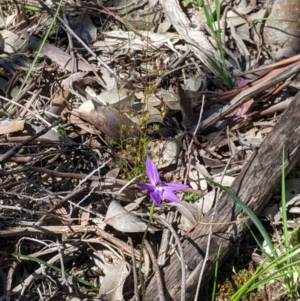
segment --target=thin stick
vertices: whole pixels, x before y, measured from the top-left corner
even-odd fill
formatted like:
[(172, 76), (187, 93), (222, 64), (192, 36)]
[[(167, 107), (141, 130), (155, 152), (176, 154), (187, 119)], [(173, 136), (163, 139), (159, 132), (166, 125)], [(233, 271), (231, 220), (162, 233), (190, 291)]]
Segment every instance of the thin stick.
[(157, 283), (157, 288), (159, 299), (161, 301), (165, 301), (164, 292), (162, 281), (162, 277), (160, 271), (156, 258), (149, 242), (145, 238), (144, 243), (144, 244), (148, 253), (150, 256), (153, 266)]
[(138, 284), (137, 274), (136, 267), (136, 261), (134, 253), (133, 242), (131, 237), (128, 237), (129, 242), (131, 251), (132, 264), (133, 270), (132, 268), (133, 274), (134, 283), (135, 301), (140, 301), (139, 297)]
[[(201, 108), (198, 121), (195, 129), (193, 133), (194, 136), (196, 136), (197, 132), (201, 122), (203, 114), (205, 101), (205, 95), (202, 96), (202, 101)], [(187, 153), (188, 161), (187, 169), (184, 182), (186, 185), (188, 174), (189, 174), (191, 158), (190, 153), (191, 153), (191, 149), (193, 144), (193, 140), (192, 139), (189, 145)]]
[[(96, 53), (91, 50), (86, 44), (64, 21), (60, 16), (57, 16), (57, 18), (65, 28), (77, 41), (81, 43), (84, 48), (98, 61), (104, 68), (106, 68), (109, 73), (119, 82), (121, 81), (114, 71), (104, 62), (98, 57)], [(43, 8), (50, 14), (53, 14), (53, 12), (45, 3), (40, 0), (38, 0), (38, 1)]]
[[(194, 299), (194, 301), (197, 301), (204, 272), (206, 264), (208, 260), (210, 246), (211, 242), (211, 238), (213, 234), (212, 228), (213, 230), (213, 224), (215, 217), (216, 211), (214, 210), (218, 207), (218, 203), (220, 199), (219, 194), (220, 194), (220, 190), (219, 186), (216, 190), (215, 197), (215, 203), (210, 222), (208, 238), (205, 255), (203, 262), (201, 271), (199, 277), (197, 285), (196, 293)], [(220, 182), (221, 184), (223, 180), (227, 170), (233, 157), (234, 156), (231, 156), (228, 161), (226, 165), (221, 178)]]
[[(29, 171), (29, 170), (41, 173), (46, 173), (52, 176), (54, 176), (64, 178), (79, 179), (83, 179), (89, 176), (85, 174), (69, 173), (60, 172), (44, 168), (29, 166), (28, 167), (20, 168), (16, 170), (7, 171), (3, 172), (0, 169), (0, 176), (6, 176), (18, 173)], [(114, 178), (110, 178), (95, 176), (93, 175), (88, 177), (89, 180), (96, 181), (102, 181), (105, 183), (110, 183), (120, 185), (126, 185), (129, 181)], [(189, 188), (182, 190), (183, 192), (190, 193), (198, 195), (203, 196), (203, 193), (201, 191), (192, 189), (193, 188)], [(103, 193), (109, 193), (108, 191), (104, 191)]]
[[(168, 223), (165, 219), (156, 214), (153, 214), (153, 218), (157, 219), (160, 223), (169, 229), (172, 233), (176, 242), (180, 256), (181, 266), (182, 273), (181, 292), (181, 301), (185, 301), (186, 291), (186, 266), (184, 257), (183, 253), (183, 249), (179, 238), (176, 232), (172, 226), (172, 225)], [(138, 216), (147, 216), (151, 215), (149, 213), (145, 213), (139, 214), (137, 213)]]
[[(61, 200), (55, 205), (47, 211), (47, 213), (51, 213), (60, 207), (64, 203), (73, 197), (81, 193), (86, 190), (86, 187), (82, 186), (84, 187), (80, 187), (72, 192), (64, 198)], [(46, 217), (46, 215), (45, 215), (39, 219), (35, 224), (36, 226), (40, 226)]]
[(64, 256), (63, 252), (63, 248), (58, 239), (56, 239), (56, 242), (58, 250), (59, 257), (60, 261), (61, 269), (61, 275), (63, 280), (63, 284), (67, 284), (65, 285), (70, 286), (68, 281), (67, 281), (65, 273), (64, 260), (63, 261)]
[(24, 146), (28, 144), (39, 137), (45, 134), (52, 128), (58, 125), (62, 120), (60, 118), (50, 126), (45, 128), (24, 141), (18, 144), (14, 147), (4, 154), (0, 156), (0, 163), (6, 161), (15, 155), (16, 155), (19, 150)]

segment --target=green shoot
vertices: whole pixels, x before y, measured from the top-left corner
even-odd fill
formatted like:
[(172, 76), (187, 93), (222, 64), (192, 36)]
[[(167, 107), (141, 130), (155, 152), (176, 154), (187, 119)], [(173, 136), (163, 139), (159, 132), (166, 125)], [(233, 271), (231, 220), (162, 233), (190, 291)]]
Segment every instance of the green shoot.
[(193, 10), (199, 11), (203, 6), (203, 0), (182, 0), (182, 4), (186, 6), (191, 6)]
[(39, 12), (42, 10), (38, 7), (33, 5), (25, 4), (24, 7), (26, 12)]
[(220, 0), (214, 0), (215, 4), (216, 11), (215, 12), (216, 20), (214, 20), (214, 15), (208, 0), (204, 0), (204, 6), (203, 6), (208, 26), (212, 32), (214, 36), (217, 43), (219, 53), (222, 63), (221, 67), (220, 65), (216, 59), (212, 56), (208, 56), (210, 61), (223, 79), (228, 88), (231, 88), (232, 86), (230, 79), (226, 70), (226, 63), (225, 54), (223, 49), (221, 33), (221, 5)]
[(191, 193), (187, 193), (186, 195), (185, 193), (182, 199), (185, 201), (191, 202), (195, 202), (199, 200), (199, 196)]
[(216, 300), (215, 299), (217, 287), (217, 282), (219, 266), (219, 259), (222, 247), (222, 244), (220, 244), (218, 248), (217, 256), (215, 264), (214, 277), (213, 289), (212, 296), (212, 301)]

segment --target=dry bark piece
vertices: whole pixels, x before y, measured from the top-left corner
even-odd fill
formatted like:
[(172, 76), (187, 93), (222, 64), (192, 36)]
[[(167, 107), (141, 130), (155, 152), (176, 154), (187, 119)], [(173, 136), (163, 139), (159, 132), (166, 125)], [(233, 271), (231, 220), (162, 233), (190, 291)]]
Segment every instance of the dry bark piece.
[(21, 131), (24, 129), (24, 120), (14, 120), (8, 119), (6, 120), (0, 121), (0, 134), (9, 134), (14, 132)]
[(178, 82), (177, 86), (179, 97), (179, 103), (182, 116), (182, 121), (181, 123), (183, 127), (187, 130), (191, 128), (192, 126), (196, 126), (197, 122), (198, 122), (198, 118), (197, 114), (194, 113), (192, 109), (192, 105), (186, 98), (183, 90), (179, 82)]
[[(287, 174), (300, 158), (300, 121), (299, 117), (300, 105), (300, 92), (299, 91), (290, 105), (282, 115), (277, 123), (271, 132), (263, 142), (258, 150), (254, 151), (248, 162), (232, 185), (231, 190), (258, 216), (269, 200), (276, 187), (278, 187), (281, 174), (282, 149), (285, 145), (286, 155), (285, 165)], [(207, 264), (204, 272), (203, 279), (209, 279), (214, 270), (214, 264), (219, 246), (223, 245), (219, 259), (219, 263), (223, 263), (233, 250), (238, 247), (237, 242), (242, 238), (247, 229), (244, 223), (228, 223), (238, 219), (240, 209), (235, 205), (229, 196), (225, 195), (221, 199), (216, 210), (216, 215), (214, 221), (219, 223), (214, 225), (212, 231), (218, 235), (213, 235), (211, 241), (211, 246), (209, 251)], [(186, 283), (187, 300), (191, 300), (195, 294), (199, 273), (202, 268), (203, 260), (206, 249), (209, 228), (202, 225), (211, 222), (212, 209), (206, 216), (201, 225), (196, 226), (194, 231), (189, 234), (187, 239), (183, 243), (184, 256), (186, 264), (189, 268), (186, 272), (187, 274)], [(170, 259), (170, 264), (164, 268), (164, 273), (165, 295), (167, 301), (176, 301), (180, 300), (180, 286), (181, 280), (180, 265), (180, 261), (176, 255), (172, 255)], [(146, 291), (146, 300), (157, 301), (156, 292), (156, 283), (155, 279), (151, 279)]]

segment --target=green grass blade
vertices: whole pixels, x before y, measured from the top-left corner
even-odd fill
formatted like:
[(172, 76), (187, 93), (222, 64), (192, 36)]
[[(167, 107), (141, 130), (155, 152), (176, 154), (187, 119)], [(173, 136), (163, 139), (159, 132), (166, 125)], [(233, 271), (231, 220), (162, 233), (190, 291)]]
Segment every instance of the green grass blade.
[[(42, 260), (38, 258), (25, 255), (21, 254), (11, 254), (14, 256), (21, 259), (26, 259), (43, 265), (57, 272), (62, 273), (62, 270), (59, 268)], [(78, 277), (72, 276), (78, 283), (80, 283), (92, 288), (92, 289), (97, 290), (98, 290), (98, 288), (87, 281)], [(66, 272), (64, 273), (67, 277), (71, 276), (71, 275)]]
[[(285, 175), (285, 147), (283, 146), (282, 156), (281, 177), (281, 197), (282, 217), (282, 223), (284, 240), (283, 242), (287, 251), (291, 248), (290, 247), (289, 235), (287, 225), (287, 217), (286, 196)], [(292, 281), (293, 277), (293, 273), (292, 269), (289, 269), (289, 273), (290, 275), (285, 278), (285, 283), (287, 287), (287, 289), (290, 295), (292, 294), (292, 285), (293, 287)], [(288, 259), (287, 264), (292, 263)]]
[[(18, 101), (17, 100), (21, 93), (26, 83), (29, 78), (34, 67), (42, 50), (55, 23), (63, 2), (63, 0), (60, 0), (59, 4), (58, 5), (53, 18), (50, 25), (47, 30), (47, 31), (42, 41), (34, 58), (31, 64), (19, 89), (15, 97), (14, 96), (14, 101)], [(8, 109), (8, 113), (10, 113), (14, 107), (14, 104), (12, 104)]]
[[(240, 300), (241, 297), (254, 290), (279, 278), (284, 280), (288, 296), (292, 299), (298, 298), (297, 294), (298, 290), (299, 268), (298, 268), (300, 260), (295, 260), (295, 256), (300, 253), (299, 242), (293, 247), (291, 247), (287, 225), (286, 195), (285, 178), (285, 150), (283, 146), (282, 158), (281, 187), (281, 199), (282, 211), (283, 231), (284, 239), (278, 244), (276, 248), (280, 248), (280, 246), (284, 246), (285, 250), (282, 254), (278, 255), (274, 246), (271, 248), (273, 255), (272, 261), (264, 268), (260, 269), (262, 266), (266, 264), (266, 258), (263, 262), (260, 267), (246, 283), (234, 294), (230, 300)], [(218, 185), (217, 185), (229, 194), (233, 198), (234, 195), (236, 203), (241, 201), (230, 191), (233, 194), (228, 193), (229, 189), (227, 191)], [(298, 241), (298, 229), (295, 229), (291, 235), (296, 235)], [(244, 204), (240, 205), (248, 215), (252, 219), (247, 212)], [(296, 272), (297, 279), (295, 281), (294, 276)], [(274, 270), (276, 271), (270, 274), (270, 270)], [(263, 247), (259, 244), (261, 250), (263, 251)], [(255, 235), (252, 236), (256, 239)], [(268, 240), (265, 239), (267, 244)]]
[[(294, 256), (300, 253), (300, 245), (299, 245), (284, 253), (268, 264), (266, 262), (266, 260), (263, 261), (249, 280), (240, 288), (237, 291), (230, 299), (230, 301), (238, 301), (244, 296), (252, 291), (260, 288), (264, 285), (269, 283), (272, 281), (279, 279), (285, 279), (290, 276), (290, 272), (288, 270), (293, 268), (299, 266), (300, 260), (295, 261), (291, 263), (291, 260)], [(289, 265), (284, 265), (287, 261), (290, 261)], [(271, 269), (276, 270), (270, 274)], [(265, 267), (262, 266), (266, 265)]]
[(220, 244), (218, 248), (218, 250), (216, 260), (214, 274), (214, 281), (213, 286), (212, 299), (210, 300), (214, 301), (215, 299), (217, 287), (217, 281), (219, 266), (219, 260), (222, 247), (222, 244)]
[(211, 6), (208, 0), (206, 0), (203, 5), (204, 13), (206, 17), (207, 23), (217, 43), (218, 49), (219, 54), (221, 59), (221, 67), (218, 62), (215, 58), (210, 56), (206, 54), (214, 67), (223, 79), (225, 83), (228, 88), (232, 88), (232, 84), (230, 79), (226, 70), (226, 61), (224, 52), (223, 47), (221, 33), (221, 5), (219, 0), (215, 0), (215, 7), (216, 11), (215, 16), (216, 14), (216, 20), (214, 20), (213, 13), (211, 7)]
[[(285, 256), (280, 260), (276, 260), (270, 264), (263, 270), (261, 272), (256, 279), (261, 278), (258, 282), (253, 282), (253, 284), (248, 288), (247, 293), (248, 293), (253, 290), (257, 289), (270, 282), (279, 279), (284, 279), (290, 276), (290, 270), (292, 270), (300, 264), (300, 260), (299, 260), (292, 262), (291, 260), (293, 256), (297, 255), (300, 251), (299, 246), (297, 246), (297, 248), (291, 253), (293, 254), (289, 256)], [(269, 274), (269, 271), (273, 269), (275, 269), (274, 273)], [(283, 264), (290, 260), (290, 263), (286, 265)], [(281, 266), (280, 268), (276, 268), (277, 266)]]
[(273, 255), (274, 256), (276, 257), (276, 252), (274, 252), (274, 246), (268, 234), (263, 226), (260, 221), (250, 208), (243, 203), (231, 190), (218, 183), (215, 182), (208, 179), (208, 181), (212, 183), (216, 186), (220, 188), (229, 195), (236, 204), (239, 205), (242, 210), (247, 214), (253, 223), (257, 228), (265, 240)]
[(282, 214), (283, 229), (284, 237), (284, 243), (286, 248), (289, 248), (289, 237), (287, 226), (287, 218), (286, 201), (286, 197), (285, 193), (286, 189), (285, 184), (285, 149), (283, 146), (282, 157), (282, 162), (281, 181), (281, 196)]

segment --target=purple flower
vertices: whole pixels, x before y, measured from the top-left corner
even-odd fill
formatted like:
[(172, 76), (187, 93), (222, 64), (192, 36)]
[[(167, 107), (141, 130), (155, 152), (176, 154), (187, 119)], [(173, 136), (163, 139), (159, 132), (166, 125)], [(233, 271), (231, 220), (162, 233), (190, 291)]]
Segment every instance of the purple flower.
[(136, 184), (139, 188), (147, 190), (150, 192), (150, 196), (158, 207), (161, 203), (161, 198), (165, 199), (172, 202), (181, 203), (180, 199), (175, 195), (173, 191), (180, 190), (182, 190), (188, 188), (188, 185), (173, 183), (165, 183), (160, 180), (157, 168), (153, 162), (150, 158), (147, 158), (146, 163), (146, 172), (151, 184), (142, 183)]

